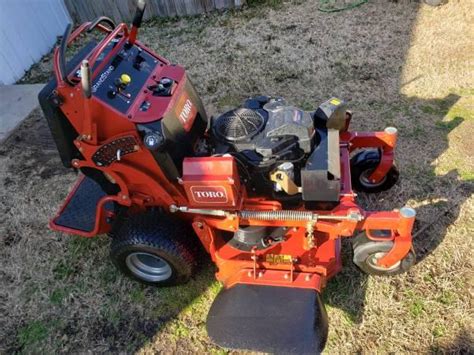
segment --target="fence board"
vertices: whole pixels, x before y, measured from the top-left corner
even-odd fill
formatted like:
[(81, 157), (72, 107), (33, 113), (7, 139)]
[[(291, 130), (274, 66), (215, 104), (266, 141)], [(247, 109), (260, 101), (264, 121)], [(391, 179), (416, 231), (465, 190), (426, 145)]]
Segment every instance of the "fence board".
[[(135, 10), (135, 0), (64, 0), (66, 6), (72, 19), (77, 23), (81, 23), (86, 21), (90, 21), (102, 15), (112, 18), (117, 23), (124, 22), (131, 23)], [(163, 17), (186, 16), (199, 14), (219, 9), (219, 10), (240, 7), (244, 4), (246, 0), (148, 0), (148, 2), (144, 17), (145, 20), (156, 16)]]
[(25, 72), (31, 65), (39, 60), (41, 56), (49, 52), (57, 40), (57, 36), (63, 34), (65, 28), (70, 19), (64, 7), (62, 0), (0, 0), (0, 85), (5, 85), (12, 84), (23, 76)]

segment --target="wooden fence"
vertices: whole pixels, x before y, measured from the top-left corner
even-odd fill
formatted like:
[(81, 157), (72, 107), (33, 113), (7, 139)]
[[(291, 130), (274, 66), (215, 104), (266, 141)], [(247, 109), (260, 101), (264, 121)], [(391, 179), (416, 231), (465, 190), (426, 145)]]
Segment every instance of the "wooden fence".
[[(135, 10), (136, 5), (136, 0), (64, 0), (67, 8), (71, 17), (76, 24), (92, 20), (99, 16), (108, 16), (117, 23), (124, 22), (131, 23)], [(148, 0), (144, 16), (145, 20), (156, 16), (163, 17), (186, 16), (199, 14), (219, 9), (228, 9), (242, 6), (246, 0)]]

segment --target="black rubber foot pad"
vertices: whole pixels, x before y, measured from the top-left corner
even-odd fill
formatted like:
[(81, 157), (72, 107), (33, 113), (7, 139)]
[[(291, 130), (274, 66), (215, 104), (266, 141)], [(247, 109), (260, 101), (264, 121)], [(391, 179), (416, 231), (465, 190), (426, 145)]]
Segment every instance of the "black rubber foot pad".
[(314, 354), (322, 351), (326, 343), (328, 330), (327, 314), (318, 292), (312, 290), (295, 288), (251, 285), (240, 284), (227, 290), (221, 291), (212, 305), (207, 318), (207, 328), (210, 338), (217, 344), (226, 348), (243, 349), (275, 353), (309, 353)]
[[(57, 225), (85, 232), (89, 232), (93, 231), (95, 226), (97, 205), (100, 199), (106, 195), (98, 183), (91, 179), (92, 178), (85, 177), (82, 181), (72, 197), (69, 200), (59, 216), (55, 218), (54, 223)], [(113, 203), (107, 203), (105, 208), (109, 209), (113, 208)]]

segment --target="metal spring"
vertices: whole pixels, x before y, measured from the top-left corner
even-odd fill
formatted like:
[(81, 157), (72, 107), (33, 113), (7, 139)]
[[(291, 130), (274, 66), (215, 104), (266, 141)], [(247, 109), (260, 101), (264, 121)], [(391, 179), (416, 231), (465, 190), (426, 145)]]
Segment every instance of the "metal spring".
[(286, 210), (268, 211), (260, 211), (244, 210), (239, 212), (239, 216), (244, 219), (264, 220), (268, 221), (273, 220), (281, 220), (304, 221), (311, 221), (315, 219), (316, 215), (309, 211)]

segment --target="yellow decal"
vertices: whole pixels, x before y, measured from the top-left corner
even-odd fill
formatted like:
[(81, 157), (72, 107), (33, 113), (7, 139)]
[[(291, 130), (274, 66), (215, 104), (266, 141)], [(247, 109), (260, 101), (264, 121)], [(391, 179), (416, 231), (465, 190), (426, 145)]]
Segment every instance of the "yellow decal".
[(266, 262), (273, 264), (290, 264), (292, 261), (292, 257), (291, 255), (279, 254), (267, 254), (265, 257)]
[(341, 104), (341, 100), (340, 100), (336, 98), (332, 98), (330, 101), (331, 104), (337, 106), (340, 104)]

